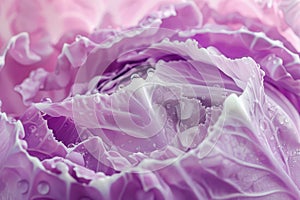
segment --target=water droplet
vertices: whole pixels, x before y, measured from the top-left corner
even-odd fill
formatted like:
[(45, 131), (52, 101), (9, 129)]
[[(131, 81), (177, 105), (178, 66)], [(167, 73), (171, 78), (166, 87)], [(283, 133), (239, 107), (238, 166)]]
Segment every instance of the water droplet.
[(18, 190), (21, 194), (26, 194), (28, 192), (29, 188), (29, 182), (27, 180), (23, 179), (24, 180), (20, 180), (17, 184)]
[(30, 133), (35, 133), (37, 129), (36, 125), (30, 125), (29, 128), (28, 128)]
[(270, 140), (274, 140), (275, 139), (273, 135), (272, 137), (271, 135)]
[(41, 102), (52, 103), (52, 100), (50, 98), (46, 97), (47, 98), (43, 98), (42, 97)]
[(147, 73), (148, 77), (152, 77), (154, 74), (155, 70), (153, 68), (149, 68), (147, 71)]
[(153, 147), (156, 148), (157, 147), (156, 143), (153, 143)]
[(37, 187), (38, 192), (42, 195), (45, 195), (49, 193), (50, 189), (50, 188), (49, 184), (45, 181), (41, 181), (41, 183), (40, 181)]
[(135, 79), (140, 78), (139, 74), (132, 74), (131, 77), (131, 79)]
[(209, 127), (208, 130), (208, 132), (213, 132), (214, 131), (214, 127)]
[(75, 147), (75, 144), (71, 143), (67, 145), (67, 148), (71, 148)]
[(214, 84), (213, 87), (218, 88), (220, 88), (220, 85), (218, 84)]

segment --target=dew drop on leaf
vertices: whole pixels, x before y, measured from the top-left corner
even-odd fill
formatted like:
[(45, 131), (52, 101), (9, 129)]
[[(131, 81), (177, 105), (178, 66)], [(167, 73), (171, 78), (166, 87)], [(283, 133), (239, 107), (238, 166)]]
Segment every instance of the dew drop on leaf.
[(42, 181), (38, 184), (37, 188), (38, 192), (42, 195), (45, 195), (49, 193), (50, 189), (50, 188), (49, 184), (45, 181)]
[(18, 191), (22, 194), (26, 194), (28, 192), (29, 188), (29, 182), (27, 180), (23, 179), (24, 180), (20, 180), (17, 184)]

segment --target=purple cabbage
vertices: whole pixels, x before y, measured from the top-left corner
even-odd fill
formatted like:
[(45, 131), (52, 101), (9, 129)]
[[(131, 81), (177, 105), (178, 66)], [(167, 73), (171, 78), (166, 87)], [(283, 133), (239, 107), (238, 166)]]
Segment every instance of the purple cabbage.
[[(94, 30), (90, 30), (94, 22), (80, 15), (72, 20), (84, 23), (89, 28), (75, 31), (71, 26), (60, 34), (49, 35), (59, 41), (53, 52), (53, 41), (37, 41), (37, 33), (27, 30), (12, 37), (7, 43), (0, 58), (0, 82), (8, 85), (0, 97), (3, 102), (0, 115), (0, 199), (208, 199), (300, 199), (300, 71), (298, 22), (295, 17), (299, 3), (287, 1), (254, 1), (220, 0), (211, 2), (199, 0), (165, 6), (145, 16), (137, 25), (117, 28), (117, 19), (101, 13), (94, 14), (108, 19)], [(12, 76), (13, 70), (21, 74), (10, 82), (8, 77)], [(91, 12), (98, 1), (91, 1), (87, 10)], [(0, 34), (0, 46), (5, 38)], [(52, 47), (46, 51), (47, 44)], [(80, 10), (85, 7), (73, 7)], [(111, 27), (105, 28), (110, 23)]]

